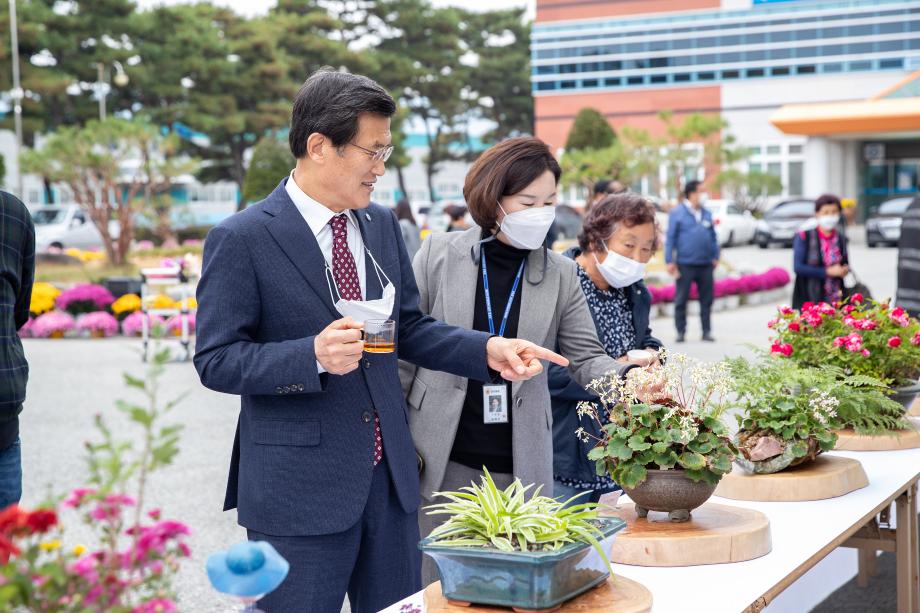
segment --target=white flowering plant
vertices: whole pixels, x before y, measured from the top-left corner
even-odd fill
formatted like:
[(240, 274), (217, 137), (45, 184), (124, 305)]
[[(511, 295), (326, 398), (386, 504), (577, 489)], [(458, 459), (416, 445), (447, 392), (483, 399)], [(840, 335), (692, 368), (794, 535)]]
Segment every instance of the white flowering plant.
[(834, 393), (838, 385), (834, 379), (821, 371), (800, 366), (793, 362), (761, 355), (757, 362), (751, 363), (741, 357), (725, 360), (732, 374), (735, 406), (741, 410), (735, 415), (739, 428), (736, 440), (739, 451), (739, 464), (754, 472), (773, 472), (814, 460), (821, 452), (833, 450), (838, 437), (832, 430), (842, 427), (843, 423), (838, 413), (840, 402)]
[(579, 417), (589, 416), (598, 422), (599, 438), (581, 428), (575, 433), (582, 441), (598, 443), (589, 453), (588, 458), (595, 461), (598, 475), (609, 474), (612, 479), (626, 489), (634, 488), (646, 480), (650, 469), (668, 470), (672, 469), (683, 470), (689, 479), (714, 484), (732, 469), (732, 462), (737, 452), (720, 417), (727, 407), (726, 396), (730, 387), (730, 371), (725, 363), (703, 364), (680, 354), (661, 355), (661, 366), (632, 370), (625, 379), (610, 375), (593, 381), (588, 387), (599, 396), (600, 403), (583, 402), (578, 405)]

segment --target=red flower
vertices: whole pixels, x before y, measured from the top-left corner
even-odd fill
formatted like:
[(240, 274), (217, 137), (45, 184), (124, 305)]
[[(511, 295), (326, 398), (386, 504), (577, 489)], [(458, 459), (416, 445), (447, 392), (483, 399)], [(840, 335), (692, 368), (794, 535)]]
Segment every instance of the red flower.
[(899, 347), (902, 343), (902, 342), (899, 336), (893, 336), (888, 339), (887, 344), (889, 347), (894, 348)]
[(849, 315), (856, 308), (852, 305), (845, 305), (842, 310), (844, 314)]
[(791, 356), (793, 352), (793, 348), (791, 344), (783, 344), (776, 342), (771, 345), (771, 353), (777, 353), (781, 354), (786, 357)]
[(19, 534), (27, 532), (29, 514), (17, 505), (17, 504), (13, 504), (4, 509), (0, 514), (0, 534)]
[(53, 526), (57, 524), (57, 516), (54, 510), (50, 509), (38, 509), (28, 515), (27, 523), (30, 529), (35, 533), (45, 533)]
[(856, 293), (852, 295), (850, 299), (851, 303), (859, 304), (859, 303), (863, 302), (864, 298), (862, 294), (860, 293)]
[(912, 337), (911, 342), (911, 344), (916, 346), (920, 346), (920, 332), (918, 332)]
[(795, 332), (799, 332), (801, 328), (799, 323), (797, 322), (791, 322), (788, 327), (791, 331)]
[(7, 564), (11, 556), (20, 554), (20, 551), (12, 541), (4, 535), (0, 534), (0, 564)]

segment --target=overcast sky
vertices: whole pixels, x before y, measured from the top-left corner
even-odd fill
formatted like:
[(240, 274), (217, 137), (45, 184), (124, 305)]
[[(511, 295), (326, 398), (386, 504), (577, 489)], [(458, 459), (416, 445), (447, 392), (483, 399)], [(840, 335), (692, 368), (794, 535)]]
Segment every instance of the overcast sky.
[[(460, 6), (474, 10), (487, 10), (496, 8), (519, 7), (528, 7), (528, 15), (532, 18), (534, 14), (536, 0), (431, 0), (435, 6)], [(214, 4), (231, 7), (236, 11), (245, 15), (251, 15), (263, 13), (274, 3), (266, 0), (212, 0)], [(184, 0), (138, 0), (138, 4), (143, 8), (165, 4), (181, 4)]]

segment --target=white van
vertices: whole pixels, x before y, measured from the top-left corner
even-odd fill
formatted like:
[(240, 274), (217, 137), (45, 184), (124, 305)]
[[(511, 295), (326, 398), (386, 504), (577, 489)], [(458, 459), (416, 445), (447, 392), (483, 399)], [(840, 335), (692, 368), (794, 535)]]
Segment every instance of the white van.
[(47, 252), (49, 248), (65, 249), (69, 248), (88, 249), (103, 249), (103, 240), (96, 227), (83, 210), (76, 204), (69, 205), (41, 205), (30, 208), (35, 227), (37, 253)]

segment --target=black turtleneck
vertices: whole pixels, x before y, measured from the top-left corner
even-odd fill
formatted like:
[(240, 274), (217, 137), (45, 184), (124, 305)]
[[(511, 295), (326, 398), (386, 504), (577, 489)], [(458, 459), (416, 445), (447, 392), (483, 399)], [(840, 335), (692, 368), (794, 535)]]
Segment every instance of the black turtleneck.
[[(475, 470), (481, 470), (484, 466), (494, 473), (513, 473), (512, 446), (512, 425), (513, 417), (511, 391), (511, 384), (506, 381), (509, 419), (507, 424), (484, 424), (483, 418), (482, 382), (469, 380), (459, 425), (450, 456), (451, 460)], [(530, 251), (515, 248), (494, 240), (480, 246), (486, 256), (495, 333), (499, 331), (502, 319), (519, 267)], [(489, 332), (482, 273), (482, 261), (480, 257), (474, 308), (473, 330)], [(505, 338), (515, 338), (517, 334), (526, 268), (510, 310), (504, 334)], [(497, 377), (495, 384), (503, 381)]]

